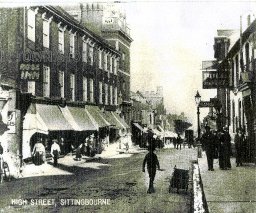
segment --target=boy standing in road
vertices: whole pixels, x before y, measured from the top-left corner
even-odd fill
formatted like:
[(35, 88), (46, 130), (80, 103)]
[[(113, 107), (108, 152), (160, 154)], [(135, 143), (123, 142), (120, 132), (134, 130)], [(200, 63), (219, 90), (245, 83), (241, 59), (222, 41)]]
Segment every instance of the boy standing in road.
[(149, 152), (145, 157), (143, 163), (143, 167), (142, 171), (145, 172), (145, 166), (147, 163), (147, 169), (149, 176), (149, 187), (147, 193), (154, 193), (155, 191), (153, 184), (156, 173), (156, 169), (160, 170), (160, 167), (159, 162), (157, 156), (154, 152), (155, 148), (153, 146), (149, 146)]

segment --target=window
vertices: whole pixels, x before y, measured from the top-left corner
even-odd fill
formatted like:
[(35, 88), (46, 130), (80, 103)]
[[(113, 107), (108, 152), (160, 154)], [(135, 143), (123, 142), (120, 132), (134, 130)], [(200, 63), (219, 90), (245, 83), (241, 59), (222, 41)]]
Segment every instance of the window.
[(90, 65), (93, 65), (94, 60), (93, 57), (93, 48), (91, 45), (89, 48), (89, 59)]
[(43, 97), (50, 97), (50, 67), (46, 66), (43, 66)]
[(70, 33), (70, 57), (73, 58), (75, 57), (75, 34), (74, 33)]
[(83, 101), (87, 101), (87, 78), (85, 77), (83, 77)]
[(90, 79), (90, 102), (92, 102), (93, 104), (94, 100), (94, 92), (93, 79)]
[(118, 59), (114, 58), (114, 73), (116, 76), (117, 72), (117, 60)]
[(109, 88), (110, 92), (109, 90), (110, 95), (109, 93), (110, 99), (110, 105), (114, 104), (113, 103), (113, 88), (111, 84)]
[(236, 74), (235, 83), (235, 87), (239, 86), (238, 85), (239, 79), (239, 63), (238, 54), (235, 58), (235, 76)]
[(75, 101), (75, 76), (76, 75), (72, 74), (70, 76), (70, 88), (71, 100), (74, 101)]
[(105, 84), (105, 105), (108, 105), (108, 86), (109, 85)]
[(249, 48), (249, 43), (246, 43), (245, 48), (245, 52), (246, 62), (246, 66), (247, 70), (245, 71), (248, 71), (250, 59), (250, 55), (249, 51), (250, 53)]
[(28, 39), (34, 42), (35, 42), (35, 18), (36, 12), (30, 9), (28, 9), (27, 12), (27, 35)]
[(87, 55), (88, 48), (88, 45), (86, 41), (83, 41), (83, 45), (82, 56), (82, 60), (83, 62), (87, 62), (87, 57), (88, 53)]
[(102, 82), (99, 82), (99, 102), (101, 105), (103, 101), (102, 100)]
[(28, 93), (32, 93), (30, 94), (35, 95), (35, 81), (28, 81)]
[(113, 71), (113, 59), (114, 58), (110, 57), (110, 67), (109, 65), (110, 73), (114, 72)]
[(233, 128), (233, 132), (234, 134), (236, 129), (235, 122), (235, 103), (236, 102), (232, 101), (232, 120)]
[(63, 71), (59, 71), (59, 79), (60, 93), (61, 98), (64, 98), (64, 72)]
[(117, 105), (117, 87), (115, 87), (114, 90), (114, 105)]
[(122, 53), (122, 60), (124, 61), (126, 56), (125, 53)]
[(98, 52), (99, 68), (102, 69), (102, 52), (100, 49)]
[(43, 19), (43, 46), (47, 48), (49, 48), (49, 37), (50, 25), (50, 21), (45, 19)]
[(63, 54), (64, 54), (64, 31), (65, 33), (64, 29), (59, 28), (58, 34), (59, 36), (58, 40), (58, 44), (59, 52)]
[(107, 65), (108, 67), (107, 60), (107, 55), (108, 57), (107, 53), (104, 53), (104, 70), (107, 71)]

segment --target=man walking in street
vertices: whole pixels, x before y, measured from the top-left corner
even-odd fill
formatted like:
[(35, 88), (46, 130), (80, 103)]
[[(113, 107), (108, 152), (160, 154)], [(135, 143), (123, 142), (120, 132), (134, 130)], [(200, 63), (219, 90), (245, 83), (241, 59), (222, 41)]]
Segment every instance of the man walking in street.
[(242, 161), (243, 151), (244, 141), (244, 137), (243, 137), (241, 129), (237, 129), (237, 131), (234, 139), (236, 151), (236, 166), (239, 167), (237, 166), (242, 166)]
[(53, 139), (53, 143), (51, 147), (51, 155), (53, 156), (54, 162), (54, 166), (57, 166), (58, 162), (58, 158), (60, 153), (60, 147), (58, 143), (56, 142), (58, 142), (57, 139)]
[(154, 145), (150, 145), (152, 146), (149, 146), (149, 152), (145, 157), (143, 162), (143, 166), (142, 171), (145, 172), (145, 166), (147, 163), (147, 169), (149, 176), (149, 187), (147, 193), (154, 193), (155, 191), (154, 187), (153, 185), (156, 173), (156, 169), (160, 170), (160, 167), (159, 162), (157, 156), (154, 152), (155, 148)]
[(202, 146), (203, 148), (206, 152), (208, 166), (208, 170), (210, 171), (214, 171), (213, 165), (214, 157), (215, 147), (216, 149), (214, 138), (215, 140), (215, 138), (211, 131), (209, 126), (206, 126), (205, 128), (206, 132), (202, 135)]

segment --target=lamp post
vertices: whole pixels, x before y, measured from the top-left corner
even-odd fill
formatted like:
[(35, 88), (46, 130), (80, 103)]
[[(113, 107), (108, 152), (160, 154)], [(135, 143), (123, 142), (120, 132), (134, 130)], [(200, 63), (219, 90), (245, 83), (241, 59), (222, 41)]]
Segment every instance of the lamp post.
[[(200, 131), (200, 113), (199, 106), (201, 99), (201, 97), (198, 91), (197, 92), (195, 96), (195, 101), (197, 105), (197, 124), (198, 128), (197, 126), (198, 130), (198, 140), (200, 140), (200, 133), (201, 129)], [(202, 156), (202, 150), (200, 141), (199, 142), (197, 145), (198, 145), (198, 158), (201, 158)]]
[(201, 100), (201, 97), (198, 91), (197, 92), (195, 96), (195, 100), (197, 107), (197, 122), (198, 128), (197, 126), (198, 130), (198, 140), (200, 137), (200, 115), (199, 104)]

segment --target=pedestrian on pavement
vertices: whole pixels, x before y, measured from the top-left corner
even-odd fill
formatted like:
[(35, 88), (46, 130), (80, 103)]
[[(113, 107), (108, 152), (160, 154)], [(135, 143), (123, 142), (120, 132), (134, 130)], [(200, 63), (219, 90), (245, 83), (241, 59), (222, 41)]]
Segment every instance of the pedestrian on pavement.
[(147, 155), (145, 157), (143, 162), (143, 166), (142, 171), (145, 172), (145, 166), (147, 163), (147, 169), (149, 177), (149, 187), (147, 191), (147, 193), (153, 193), (155, 192), (154, 185), (153, 185), (156, 173), (156, 169), (160, 170), (160, 165), (156, 154), (154, 153), (155, 147), (156, 146), (152, 145), (148, 147), (149, 151)]
[(214, 171), (213, 165), (214, 157), (215, 147), (216, 149), (215, 142), (215, 138), (211, 131), (209, 126), (206, 126), (205, 128), (206, 132), (202, 135), (202, 147), (206, 152), (208, 166), (208, 170), (210, 171)]
[(242, 134), (242, 130), (238, 128), (236, 132), (235, 138), (234, 139), (236, 151), (236, 164), (237, 168), (238, 166), (242, 166), (243, 149), (244, 143), (244, 138)]
[(176, 149), (177, 141), (177, 140), (174, 136), (173, 141), (174, 149)]
[(51, 155), (53, 156), (54, 162), (54, 166), (57, 166), (58, 164), (58, 160), (60, 152), (61, 151), (60, 148), (59, 144), (57, 143), (58, 141), (57, 139), (53, 139), (52, 141), (53, 143), (51, 147)]
[(232, 169), (231, 168), (230, 156), (232, 155), (231, 144), (231, 138), (229, 132), (228, 134), (228, 129), (227, 127), (223, 127), (223, 129), (220, 135), (220, 148), (221, 152), (220, 153), (221, 157), (220, 168), (226, 170)]
[(182, 140), (180, 136), (180, 134), (178, 134), (176, 144), (177, 142), (177, 149), (179, 149), (179, 146), (181, 151)]
[(34, 146), (32, 151), (32, 155), (34, 162), (35, 165), (41, 165), (42, 163), (46, 163), (46, 154), (45, 147), (40, 140), (41, 139), (38, 139)]

